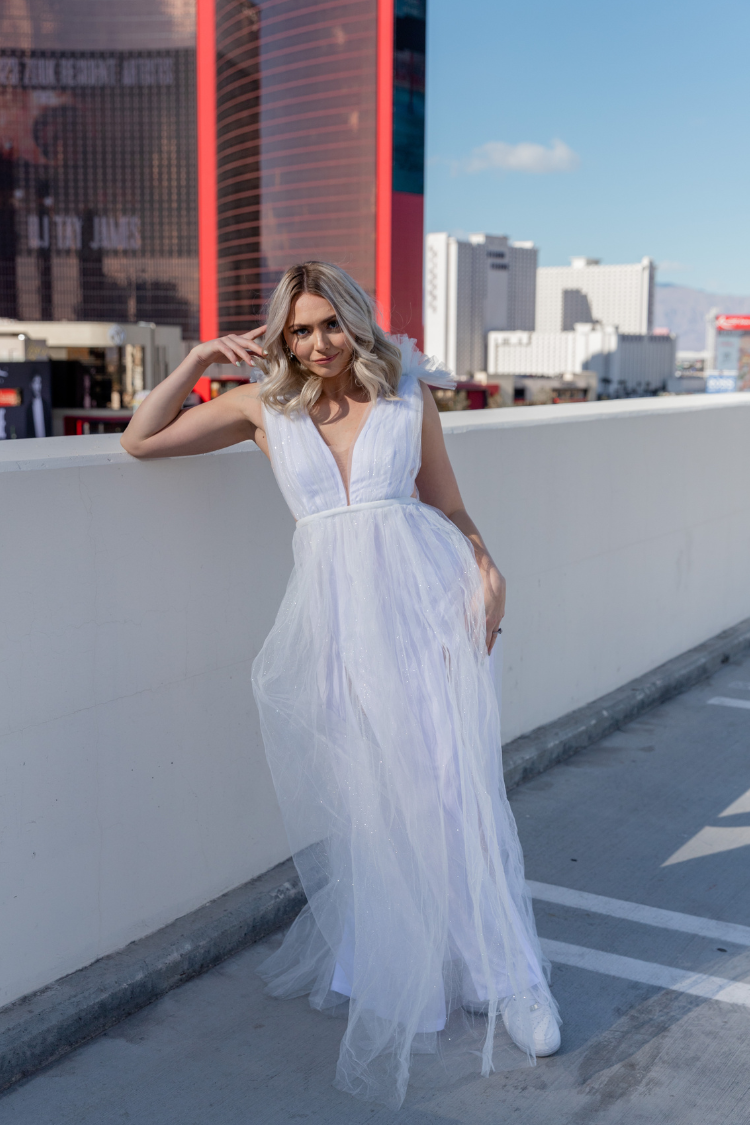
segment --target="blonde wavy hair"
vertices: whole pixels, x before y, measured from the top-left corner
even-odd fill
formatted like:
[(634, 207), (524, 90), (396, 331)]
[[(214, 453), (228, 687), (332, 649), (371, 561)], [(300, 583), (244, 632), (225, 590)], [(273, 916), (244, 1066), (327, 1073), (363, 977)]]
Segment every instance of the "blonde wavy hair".
[(324, 298), (333, 308), (344, 335), (352, 349), (351, 370), (356, 383), (366, 391), (373, 402), (380, 396), (395, 400), (401, 373), (401, 352), (376, 323), (372, 302), (364, 290), (340, 267), (326, 262), (311, 261), (291, 266), (283, 275), (270, 299), (263, 345), (267, 357), (262, 360), (256, 358), (255, 363), (265, 374), (260, 396), (265, 405), (286, 414), (309, 411), (321, 394), (323, 380), (307, 370), (288, 348), (283, 333), (292, 305), (299, 295), (306, 293)]

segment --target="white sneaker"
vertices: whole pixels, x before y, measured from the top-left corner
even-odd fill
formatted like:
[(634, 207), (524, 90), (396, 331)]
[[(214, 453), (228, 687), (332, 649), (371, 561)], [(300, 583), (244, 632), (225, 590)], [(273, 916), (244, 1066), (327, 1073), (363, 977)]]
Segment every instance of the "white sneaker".
[(559, 1049), (561, 1042), (559, 1027), (550, 1007), (545, 1003), (534, 1002), (529, 1006), (532, 1042), (528, 1047), (524, 1039), (525, 1031), (522, 1020), (523, 1009), (521, 1005), (528, 1002), (530, 998), (525, 996), (519, 998), (512, 996), (502, 1002), (501, 1011), (503, 1022), (510, 1036), (519, 1048), (532, 1051), (535, 1056), (540, 1057), (550, 1056)]

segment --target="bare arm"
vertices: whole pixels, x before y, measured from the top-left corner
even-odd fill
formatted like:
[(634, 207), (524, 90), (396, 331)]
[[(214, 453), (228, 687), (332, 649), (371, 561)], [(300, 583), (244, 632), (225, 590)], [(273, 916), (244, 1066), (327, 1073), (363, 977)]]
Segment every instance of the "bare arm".
[(262, 355), (262, 348), (255, 341), (266, 329), (262, 327), (240, 336), (230, 336), (198, 345), (169, 376), (152, 390), (133, 416), (121, 438), (122, 447), (132, 455), (141, 458), (154, 458), (205, 453), (249, 439), (259, 438), (259, 445), (266, 450), (261, 432), (262, 418), (257, 386), (251, 385), (237, 388), (181, 414), (183, 403), (198, 379), (213, 362), (250, 363), (252, 355)]
[(491, 557), (477, 528), (466, 511), (447, 452), (438, 410), (429, 387), (422, 385), (424, 404), (422, 435), (422, 463), (416, 481), (421, 499), (444, 513), (471, 541), (483, 583), (485, 603), (488, 653), (492, 650), (498, 635), (493, 631), (498, 629), (505, 612), (506, 582)]

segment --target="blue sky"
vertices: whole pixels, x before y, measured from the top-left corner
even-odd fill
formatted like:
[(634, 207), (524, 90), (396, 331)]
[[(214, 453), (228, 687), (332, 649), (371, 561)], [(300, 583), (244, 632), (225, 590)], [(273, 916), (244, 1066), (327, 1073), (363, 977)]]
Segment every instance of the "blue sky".
[(660, 264), (658, 280), (725, 293), (750, 294), (750, 2), (679, 0), (628, 0), (628, 4), (577, 0), (428, 0), (426, 230), (486, 231), (537, 242), (541, 265), (566, 264), (572, 254), (581, 254), (612, 262), (635, 261), (648, 254)]

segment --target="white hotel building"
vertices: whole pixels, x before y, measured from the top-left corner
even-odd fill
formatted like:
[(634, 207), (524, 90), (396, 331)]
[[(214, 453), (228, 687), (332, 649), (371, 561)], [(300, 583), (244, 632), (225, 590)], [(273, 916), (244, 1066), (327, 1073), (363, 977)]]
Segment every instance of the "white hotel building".
[(425, 352), (441, 361), (459, 378), (466, 378), (486, 369), (486, 344), (488, 331), (507, 329), (533, 330), (535, 322), (535, 305), (537, 250), (531, 242), (510, 242), (507, 237), (484, 234), (470, 234), (468, 241), (462, 241), (445, 233), (429, 233), (426, 240), (426, 265)]
[(646, 256), (637, 264), (601, 265), (599, 259), (573, 257), (568, 267), (541, 267), (536, 272), (536, 330), (543, 333), (572, 331), (576, 323), (598, 323), (615, 326), (621, 333), (646, 335), (652, 331), (655, 288), (655, 263)]

